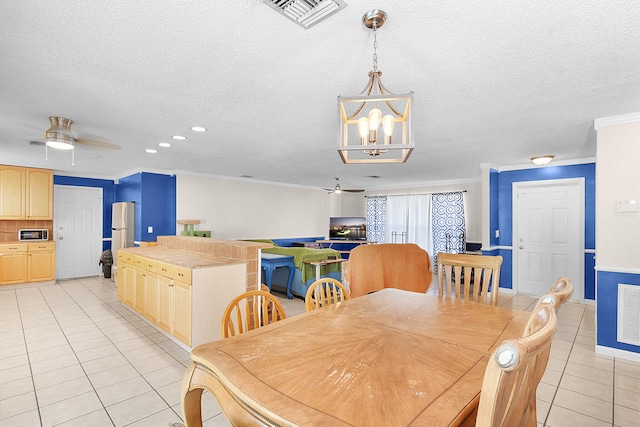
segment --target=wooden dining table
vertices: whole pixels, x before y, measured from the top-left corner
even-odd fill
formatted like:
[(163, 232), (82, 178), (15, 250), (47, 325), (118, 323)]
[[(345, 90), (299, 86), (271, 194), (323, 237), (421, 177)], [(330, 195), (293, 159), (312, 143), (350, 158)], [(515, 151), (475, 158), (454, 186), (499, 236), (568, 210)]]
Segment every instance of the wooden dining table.
[(383, 290), (289, 318), (244, 334), (198, 346), (191, 353), (192, 363), (185, 375), (182, 388), (183, 413), (187, 427), (201, 427), (201, 393), (205, 388), (214, 394), (226, 416), (236, 425), (303, 426), (430, 426), (463, 425), (473, 422), (487, 362), (494, 348), (506, 339), (519, 337), (529, 317), (529, 312), (388, 288)]

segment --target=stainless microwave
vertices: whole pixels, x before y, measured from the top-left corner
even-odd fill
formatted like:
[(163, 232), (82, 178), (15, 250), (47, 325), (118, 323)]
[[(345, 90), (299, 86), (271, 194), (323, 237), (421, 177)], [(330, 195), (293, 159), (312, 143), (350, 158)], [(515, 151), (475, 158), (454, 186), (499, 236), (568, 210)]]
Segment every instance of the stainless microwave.
[(19, 229), (18, 241), (44, 241), (48, 240), (48, 229)]

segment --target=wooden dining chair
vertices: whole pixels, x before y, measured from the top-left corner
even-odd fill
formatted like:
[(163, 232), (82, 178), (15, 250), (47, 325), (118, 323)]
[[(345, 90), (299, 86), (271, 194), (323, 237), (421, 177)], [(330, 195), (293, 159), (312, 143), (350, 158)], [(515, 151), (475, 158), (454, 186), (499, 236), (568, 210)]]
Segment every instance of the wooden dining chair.
[(488, 256), (464, 254), (453, 254), (439, 252), (437, 258), (438, 284), (439, 296), (455, 297), (469, 301), (486, 303), (497, 306), (498, 302), (498, 293), (500, 277), (500, 270), (503, 260), (502, 256)]
[(346, 287), (338, 280), (331, 278), (322, 278), (310, 284), (305, 297), (305, 305), (306, 311), (310, 311), (330, 305), (338, 303), (342, 301), (350, 299), (350, 295)]
[(535, 392), (540, 380), (531, 373), (546, 369), (546, 361), (537, 356), (548, 350), (556, 330), (557, 320), (555, 310), (550, 304), (542, 304), (534, 309), (520, 338), (504, 341), (495, 350), (490, 358), (485, 371), (480, 397), (475, 427), (520, 427), (536, 425), (536, 413), (528, 411), (530, 401)]
[[(566, 277), (561, 277), (553, 284), (549, 292), (541, 297), (537, 302), (536, 306), (547, 304), (551, 306), (557, 314), (560, 307), (573, 295), (574, 289), (571, 281)], [(540, 360), (536, 364), (536, 370), (533, 375), (538, 383), (543, 377), (550, 354), (550, 347), (542, 352), (536, 357)], [(525, 416), (529, 420), (533, 420), (533, 423), (529, 424), (530, 427), (536, 427), (536, 417), (537, 399), (535, 391), (531, 398), (528, 410)]]
[(232, 300), (227, 307), (223, 315), (222, 326), (222, 334), (224, 338), (237, 335), (287, 318), (283, 307), (276, 297), (269, 293), (259, 290), (254, 290), (243, 293)]

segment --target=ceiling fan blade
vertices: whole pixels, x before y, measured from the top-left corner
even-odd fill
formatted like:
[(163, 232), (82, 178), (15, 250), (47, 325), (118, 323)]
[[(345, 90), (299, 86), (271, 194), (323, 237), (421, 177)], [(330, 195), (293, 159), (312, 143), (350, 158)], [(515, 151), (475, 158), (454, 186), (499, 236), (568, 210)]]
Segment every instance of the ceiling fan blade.
[(76, 143), (82, 145), (89, 146), (97, 148), (102, 148), (116, 150), (120, 150), (121, 146), (115, 143), (97, 140), (85, 138), (76, 138)]
[(330, 192), (334, 192), (335, 191), (332, 187), (331, 189), (329, 188), (322, 188), (322, 189)]
[(35, 141), (31, 140), (29, 143), (29, 145), (38, 146), (42, 145), (43, 146), (46, 144), (42, 141)]
[(342, 189), (343, 192), (358, 193), (366, 191), (363, 189)]

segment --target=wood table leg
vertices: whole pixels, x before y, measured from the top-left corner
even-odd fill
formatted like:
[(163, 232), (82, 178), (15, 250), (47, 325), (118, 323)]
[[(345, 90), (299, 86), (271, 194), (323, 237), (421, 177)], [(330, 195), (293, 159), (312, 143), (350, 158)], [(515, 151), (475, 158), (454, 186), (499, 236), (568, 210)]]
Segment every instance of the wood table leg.
[(182, 387), (182, 408), (183, 416), (186, 427), (202, 427), (201, 396), (202, 396), (203, 388), (191, 388), (191, 383), (194, 373), (197, 369), (197, 365), (193, 362), (188, 369), (184, 377)]

